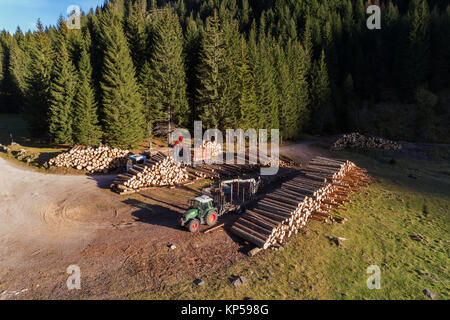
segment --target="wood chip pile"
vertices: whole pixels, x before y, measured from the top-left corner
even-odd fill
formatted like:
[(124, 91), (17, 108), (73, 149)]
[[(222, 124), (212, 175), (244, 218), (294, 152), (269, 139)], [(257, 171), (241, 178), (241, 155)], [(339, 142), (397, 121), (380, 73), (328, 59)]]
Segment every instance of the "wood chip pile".
[(49, 160), (47, 164), (59, 167), (74, 168), (78, 170), (86, 170), (91, 173), (105, 173), (110, 170), (125, 166), (128, 158), (129, 151), (103, 145), (96, 147), (76, 145), (68, 151), (60, 154), (54, 158)]
[(379, 137), (367, 137), (361, 134), (357, 133), (352, 133), (350, 134), (345, 134), (335, 142), (331, 149), (334, 150), (342, 150), (346, 148), (374, 149), (397, 150), (401, 149), (401, 145), (393, 141), (389, 140)]
[(330, 217), (330, 211), (339, 208), (347, 199), (349, 195), (372, 181), (365, 171), (349, 161), (316, 157), (311, 161), (306, 169), (302, 170), (294, 177), (285, 182), (273, 192), (267, 194), (257, 202), (254, 208), (248, 210), (232, 225), (231, 230), (234, 234), (259, 247), (266, 249), (272, 246), (281, 245), (290, 237), (304, 227), (309, 219), (324, 221)]

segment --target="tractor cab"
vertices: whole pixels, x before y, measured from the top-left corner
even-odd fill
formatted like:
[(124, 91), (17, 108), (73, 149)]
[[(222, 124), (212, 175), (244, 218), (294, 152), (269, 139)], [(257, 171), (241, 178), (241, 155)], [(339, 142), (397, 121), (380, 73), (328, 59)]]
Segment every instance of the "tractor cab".
[(201, 224), (206, 224), (212, 226), (217, 222), (218, 212), (213, 203), (213, 199), (205, 195), (192, 199), (189, 203), (190, 207), (183, 215), (181, 219), (181, 226), (187, 227), (189, 231), (194, 232), (198, 231)]

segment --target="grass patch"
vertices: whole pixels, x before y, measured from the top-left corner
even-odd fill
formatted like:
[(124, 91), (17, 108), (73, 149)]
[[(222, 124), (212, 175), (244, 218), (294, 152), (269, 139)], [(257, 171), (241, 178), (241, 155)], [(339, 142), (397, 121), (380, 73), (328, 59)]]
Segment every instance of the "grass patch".
[[(426, 288), (437, 294), (440, 299), (450, 299), (449, 271), (450, 193), (450, 179), (448, 174), (450, 167), (448, 163), (436, 162), (399, 160), (392, 164), (381, 159), (343, 151), (332, 155), (336, 157), (351, 159), (362, 167), (369, 169), (370, 174), (378, 178), (378, 182), (371, 185), (358, 194), (354, 194), (344, 210), (334, 213), (339, 217), (344, 217), (349, 220), (344, 224), (325, 225), (315, 221), (309, 221), (306, 233), (300, 233), (290, 240), (283, 251), (267, 251), (252, 258), (245, 259), (228, 268), (212, 274), (198, 274), (207, 285), (199, 287), (190, 281), (177, 284), (159, 292), (142, 292), (128, 298), (149, 299), (243, 299), (247, 297), (255, 299), (427, 299), (422, 291)], [(371, 264), (381, 268), (381, 289), (369, 290), (365, 284), (369, 276), (366, 271)], [(248, 283), (236, 288), (229, 281), (235, 275), (246, 276)], [(347, 238), (341, 247), (328, 240), (328, 235)]]

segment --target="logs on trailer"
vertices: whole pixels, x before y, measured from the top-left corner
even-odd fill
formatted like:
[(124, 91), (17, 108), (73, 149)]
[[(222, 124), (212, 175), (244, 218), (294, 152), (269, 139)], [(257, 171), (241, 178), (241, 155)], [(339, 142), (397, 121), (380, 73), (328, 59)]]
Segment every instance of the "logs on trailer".
[(187, 181), (189, 178), (189, 173), (182, 165), (174, 160), (171, 156), (167, 156), (161, 153), (157, 153), (157, 154), (149, 158), (145, 164), (138, 164), (128, 169), (126, 173), (118, 175), (111, 186), (112, 189), (122, 193), (131, 193), (141, 188), (156, 186), (171, 186), (180, 184)]
[(231, 231), (245, 240), (265, 249), (271, 246), (283, 244), (289, 237), (295, 234), (306, 225), (309, 218), (326, 222), (331, 217), (328, 212), (337, 208), (345, 202), (349, 194), (372, 181), (365, 171), (349, 161), (317, 157), (312, 160), (307, 168), (294, 177), (284, 183), (272, 193), (267, 194), (257, 202), (254, 208), (245, 212), (231, 227)]
[(50, 159), (48, 163), (49, 165), (53, 165), (57, 167), (71, 167), (80, 170), (86, 170), (91, 173), (101, 172), (105, 173), (112, 169), (115, 169), (126, 165), (129, 152), (128, 150), (122, 150), (118, 148), (113, 148), (105, 145), (101, 145), (97, 147), (85, 146), (76, 145), (68, 151), (60, 154), (54, 158)]
[(379, 137), (367, 137), (361, 134), (357, 133), (352, 133), (350, 134), (345, 134), (335, 142), (331, 149), (334, 150), (342, 150), (346, 148), (353, 148), (376, 149), (393, 150), (397, 150), (401, 149), (401, 145), (393, 141), (389, 140)]

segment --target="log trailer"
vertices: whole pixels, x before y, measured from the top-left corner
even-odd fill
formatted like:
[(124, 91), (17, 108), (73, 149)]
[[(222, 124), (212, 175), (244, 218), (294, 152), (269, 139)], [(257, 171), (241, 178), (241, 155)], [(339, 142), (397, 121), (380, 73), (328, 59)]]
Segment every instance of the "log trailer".
[(220, 182), (219, 188), (207, 188), (203, 190), (203, 195), (190, 200), (189, 209), (185, 212), (180, 220), (180, 225), (187, 228), (190, 232), (194, 232), (198, 231), (200, 225), (205, 224), (212, 227), (216, 224), (219, 217), (226, 213), (233, 212), (240, 213), (244, 210), (247, 203), (252, 199), (253, 195), (257, 192), (259, 184), (255, 179), (234, 179)]

